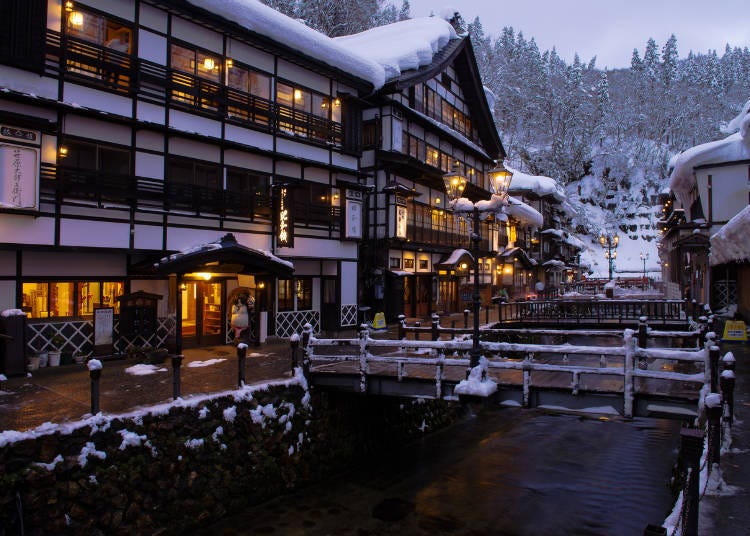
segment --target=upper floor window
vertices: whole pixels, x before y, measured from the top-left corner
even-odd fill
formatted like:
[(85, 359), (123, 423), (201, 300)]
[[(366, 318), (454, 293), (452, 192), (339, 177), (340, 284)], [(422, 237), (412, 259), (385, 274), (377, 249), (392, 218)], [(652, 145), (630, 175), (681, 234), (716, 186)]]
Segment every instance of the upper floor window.
[(269, 176), (242, 169), (227, 169), (226, 185), (228, 210), (243, 216), (271, 218), (271, 206), (268, 198), (269, 186)]
[(122, 175), (130, 175), (130, 151), (112, 146), (74, 140), (66, 140), (60, 149), (61, 160), (60, 164), (70, 168)]
[[(313, 92), (304, 88), (281, 82), (276, 83), (276, 102), (283, 107), (279, 109), (279, 127), (282, 131), (323, 141), (331, 140), (336, 134), (329, 129), (328, 121), (341, 123), (341, 103), (338, 98), (332, 99), (327, 96)], [(326, 121), (316, 122), (310, 120), (310, 115), (317, 117)]]
[(128, 25), (103, 15), (82, 10), (76, 6), (65, 10), (65, 25), (68, 36), (80, 39), (124, 53), (128, 54), (132, 53), (132, 30)]

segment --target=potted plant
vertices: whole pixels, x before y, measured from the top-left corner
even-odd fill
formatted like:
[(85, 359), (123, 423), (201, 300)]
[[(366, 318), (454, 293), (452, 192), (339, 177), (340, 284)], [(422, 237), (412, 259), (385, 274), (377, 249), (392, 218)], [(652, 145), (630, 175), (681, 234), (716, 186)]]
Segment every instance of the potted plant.
[(52, 349), (48, 352), (49, 366), (59, 366), (60, 362), (61, 350), (66, 340), (58, 333), (52, 337), (51, 341)]

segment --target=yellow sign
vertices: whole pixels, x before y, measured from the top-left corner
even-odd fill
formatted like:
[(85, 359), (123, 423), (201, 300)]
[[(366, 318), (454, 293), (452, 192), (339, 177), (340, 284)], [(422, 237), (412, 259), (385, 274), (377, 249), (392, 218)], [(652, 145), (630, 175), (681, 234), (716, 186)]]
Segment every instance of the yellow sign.
[(374, 318), (371, 325), (373, 329), (386, 329), (386, 324), (384, 314), (383, 312), (377, 312), (374, 316)]
[(747, 331), (745, 323), (742, 321), (734, 321), (728, 320), (725, 324), (723, 336), (723, 340), (736, 341), (747, 341)]

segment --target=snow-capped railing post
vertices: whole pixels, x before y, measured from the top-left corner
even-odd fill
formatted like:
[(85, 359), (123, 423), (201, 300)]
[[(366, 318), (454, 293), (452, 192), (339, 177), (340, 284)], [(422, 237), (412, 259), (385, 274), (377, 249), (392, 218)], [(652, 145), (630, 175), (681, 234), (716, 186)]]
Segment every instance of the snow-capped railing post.
[(172, 355), (171, 359), (172, 363), (173, 371), (173, 399), (177, 400), (176, 399), (180, 397), (180, 369), (184, 356), (180, 354)]
[(445, 352), (443, 348), (438, 349), (438, 357), (436, 365), (436, 373), (435, 377), (436, 385), (436, 399), (442, 399), (442, 385), (444, 365), (445, 356)]
[(633, 337), (633, 330), (627, 328), (624, 333), (625, 356), (624, 357), (624, 381), (623, 392), (624, 400), (623, 413), (626, 418), (633, 418), (634, 393), (633, 376), (635, 356), (635, 341)]
[(102, 367), (101, 361), (97, 359), (92, 359), (88, 361), (87, 366), (90, 374), (91, 394), (91, 414), (96, 416), (100, 411), (100, 382)]
[(699, 467), (701, 455), (703, 450), (704, 434), (703, 430), (691, 428), (682, 428), (680, 432), (681, 438), (681, 453), (686, 471), (683, 487), (683, 499), (681, 515), (682, 536), (697, 536), (698, 532), (699, 485), (700, 475)]
[(735, 372), (732, 370), (725, 370), (721, 373), (720, 382), (720, 386), (723, 400), (727, 409), (725, 415), (729, 426), (732, 426), (733, 422), (734, 404)]
[(406, 337), (406, 316), (403, 314), (398, 314), (398, 339), (403, 341)]
[(720, 460), (721, 434), (721, 419), (723, 407), (723, 403), (721, 395), (717, 393), (711, 393), (705, 397), (705, 403), (707, 419), (707, 432), (708, 436), (707, 447), (707, 456), (709, 471), (714, 463), (719, 464)]
[(530, 397), (531, 375), (531, 371), (533, 366), (527, 355), (522, 364), (523, 368), (523, 408), (530, 408)]
[(298, 366), (298, 354), (300, 339), (299, 335), (297, 333), (293, 333), (290, 337), (291, 364), (291, 371), (293, 375), (295, 370)]
[(368, 369), (367, 354), (368, 356), (367, 343), (369, 333), (367, 329), (362, 329), (359, 333), (359, 347), (360, 369), (360, 393), (367, 393), (367, 379)]
[(646, 315), (639, 318), (638, 331), (638, 346), (643, 349), (647, 348), (648, 327)]
[(468, 321), (469, 311), (468, 309), (464, 309), (463, 313), (464, 321), (464, 328), (468, 328)]
[(310, 377), (311, 355), (313, 351), (310, 342), (313, 330), (311, 323), (306, 323), (303, 327), (302, 337), (303, 359), (302, 367), (304, 377), (309, 381)]
[(735, 357), (734, 357), (732, 352), (728, 352), (722, 357), (722, 362), (723, 370), (728, 371), (726, 370), (735, 371), (736, 361)]
[(700, 345), (705, 345), (706, 339), (708, 332), (707, 318), (703, 316), (698, 318), (699, 329), (700, 335)]
[[(417, 330), (415, 330), (414, 333), (414, 340), (416, 341), (420, 340), (420, 332)], [(420, 328), (421, 326), (421, 322), (419, 321), (415, 321), (415, 326), (416, 328)]]
[(431, 327), (432, 331), (431, 334), (433, 342), (439, 340), (439, 316), (437, 313), (433, 313), (431, 317)]
[(245, 373), (246, 355), (248, 346), (244, 343), (239, 343), (236, 348), (237, 355), (238, 371), (237, 379), (238, 387), (242, 388), (245, 383)]
[(710, 376), (710, 380), (711, 392), (714, 393), (718, 392), (718, 380), (719, 372), (718, 365), (719, 367), (720, 350), (718, 346), (714, 345), (709, 347), (709, 352)]

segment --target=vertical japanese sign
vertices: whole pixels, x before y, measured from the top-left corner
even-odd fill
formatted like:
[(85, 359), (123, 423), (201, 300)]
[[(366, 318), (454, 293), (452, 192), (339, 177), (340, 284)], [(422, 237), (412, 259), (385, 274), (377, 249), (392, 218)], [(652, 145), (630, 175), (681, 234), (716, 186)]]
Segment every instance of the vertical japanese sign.
[(25, 210), (38, 208), (38, 149), (8, 144), (0, 144), (0, 207)]
[(361, 239), (363, 235), (362, 228), (362, 192), (355, 190), (346, 190), (345, 218), (345, 238), (352, 239)]
[(276, 213), (277, 215), (277, 247), (294, 247), (294, 236), (293, 229), (294, 225), (293, 218), (293, 214), (289, 205), (289, 189), (285, 186), (278, 189)]
[(396, 196), (396, 210), (395, 215), (396, 219), (395, 224), (395, 234), (397, 238), (407, 238), (407, 226), (408, 212), (405, 199), (400, 196)]

